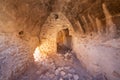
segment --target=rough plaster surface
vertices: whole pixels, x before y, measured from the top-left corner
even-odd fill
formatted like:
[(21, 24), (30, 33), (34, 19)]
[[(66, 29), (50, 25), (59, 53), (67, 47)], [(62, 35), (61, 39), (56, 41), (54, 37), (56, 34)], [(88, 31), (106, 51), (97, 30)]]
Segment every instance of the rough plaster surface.
[(33, 62), (32, 55), (33, 53), (30, 52), (34, 52), (35, 47), (37, 44), (36, 45), (37, 41), (37, 40), (38, 39), (34, 38), (33, 39), (26, 36), (27, 37), (23, 36), (25, 37), (21, 36), (23, 37), (20, 36), (16, 33), (0, 33), (0, 80), (11, 80), (16, 76), (17, 76), (25, 71), (28, 66), (29, 66), (30, 62)]
[(75, 51), (78, 58), (83, 63), (84, 67), (93, 74), (94, 74), (94, 76), (98, 74), (101, 74), (102, 73), (107, 76), (108, 80), (119, 80), (120, 78), (119, 73), (120, 75), (120, 58), (119, 60), (120, 54), (119, 56), (120, 50), (120, 39), (114, 39), (106, 41), (101, 41), (103, 42), (99, 41), (99, 42), (96, 40), (92, 40), (91, 42), (90, 38), (84, 39), (76, 38), (72, 38), (74, 39), (73, 46), (74, 51)]

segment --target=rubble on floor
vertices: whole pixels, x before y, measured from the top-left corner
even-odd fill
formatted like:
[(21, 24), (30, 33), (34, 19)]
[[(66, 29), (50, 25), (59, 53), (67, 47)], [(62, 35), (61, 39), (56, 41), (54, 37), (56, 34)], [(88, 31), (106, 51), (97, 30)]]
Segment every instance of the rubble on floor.
[[(93, 77), (85, 70), (77, 59), (75, 55), (74, 56), (72, 51), (70, 52), (65, 53), (67, 54), (57, 54), (51, 57), (48, 57), (47, 55), (46, 59), (42, 60), (41, 58), (41, 62), (37, 62), (31, 65), (31, 66), (23, 75), (18, 77), (16, 80), (93, 80)], [(103, 78), (102, 80), (104, 80)]]

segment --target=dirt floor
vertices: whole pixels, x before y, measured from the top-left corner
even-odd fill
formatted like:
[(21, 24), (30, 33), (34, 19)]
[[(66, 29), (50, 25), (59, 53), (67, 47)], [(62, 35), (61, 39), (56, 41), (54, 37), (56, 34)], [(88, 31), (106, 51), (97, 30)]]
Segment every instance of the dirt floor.
[(27, 70), (24, 74), (16, 78), (15, 80), (104, 80), (106, 79), (102, 76), (101, 75), (97, 77), (94, 77), (89, 74), (90, 73), (86, 71), (85, 68), (83, 68), (81, 64), (74, 54), (75, 53), (71, 51), (67, 51), (69, 52), (66, 52), (66, 54), (62, 54), (58, 53), (57, 54), (52, 56), (53, 57), (47, 57), (44, 59), (41, 58), (41, 60), (33, 63)]

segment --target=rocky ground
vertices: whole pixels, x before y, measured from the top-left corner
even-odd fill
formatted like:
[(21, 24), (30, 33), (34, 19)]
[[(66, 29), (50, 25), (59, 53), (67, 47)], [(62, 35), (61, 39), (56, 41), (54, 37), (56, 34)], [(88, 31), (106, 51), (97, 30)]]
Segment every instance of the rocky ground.
[(73, 53), (72, 51), (68, 51), (68, 52), (65, 53), (67, 54), (63, 54), (57, 53), (59, 54), (54, 55), (51, 57), (47, 57), (43, 59), (41, 57), (41, 60), (36, 62), (32, 64), (31, 65), (26, 72), (22, 75), (16, 78), (15, 80), (105, 80), (105, 77), (101, 75), (97, 76), (99, 77), (94, 77), (89, 74), (90, 73), (86, 71), (81, 65), (79, 61)]

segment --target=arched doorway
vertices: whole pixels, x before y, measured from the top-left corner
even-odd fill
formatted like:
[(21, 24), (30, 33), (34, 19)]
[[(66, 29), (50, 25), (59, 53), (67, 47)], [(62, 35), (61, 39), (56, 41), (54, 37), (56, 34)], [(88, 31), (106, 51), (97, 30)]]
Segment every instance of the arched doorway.
[(57, 52), (62, 54), (66, 54), (65, 53), (72, 50), (72, 43), (71, 45), (72, 41), (72, 37), (73, 36), (69, 35), (69, 29), (64, 29), (60, 31), (57, 33)]

